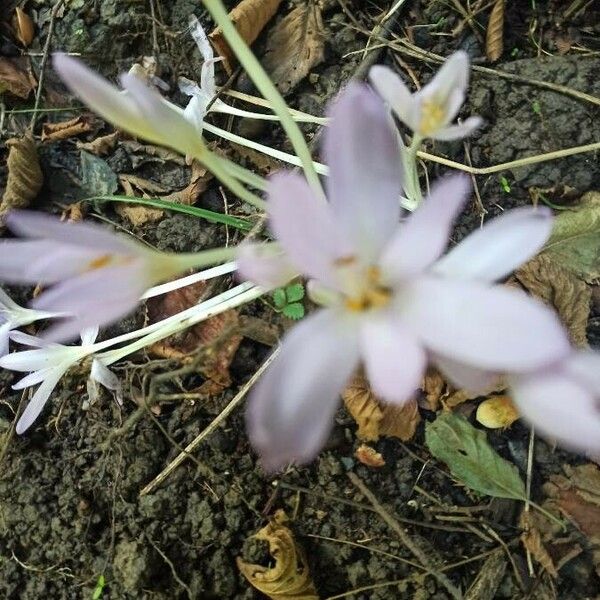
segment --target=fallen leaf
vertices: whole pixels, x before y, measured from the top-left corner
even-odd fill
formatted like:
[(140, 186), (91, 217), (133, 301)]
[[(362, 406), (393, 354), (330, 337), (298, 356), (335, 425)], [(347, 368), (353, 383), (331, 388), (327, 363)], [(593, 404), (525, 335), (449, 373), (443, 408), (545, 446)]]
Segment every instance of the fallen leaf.
[(421, 419), (416, 401), (411, 400), (399, 406), (379, 401), (370, 388), (364, 374), (358, 373), (344, 391), (342, 395), (346, 408), (358, 425), (357, 437), (364, 441), (377, 441), (381, 435), (399, 438), (403, 441), (407, 441), (412, 438)]
[[(275, 14), (282, 0), (242, 0), (229, 14), (230, 19), (245, 42), (249, 45), (253, 43), (268, 22)], [(228, 74), (231, 76), (236, 57), (222, 34), (220, 27), (218, 27), (210, 33), (209, 38), (219, 56), (223, 58), (223, 65)]]
[(275, 565), (271, 567), (248, 563), (238, 557), (236, 561), (239, 570), (250, 583), (254, 587), (272, 600), (320, 600), (310, 575), (306, 556), (303, 550), (295, 541), (291, 530), (286, 526), (288, 519), (283, 511), (277, 511), (274, 519), (254, 536), (256, 539), (266, 541), (269, 545), (269, 551), (275, 560)]
[(94, 155), (99, 156), (105, 155), (114, 149), (119, 139), (120, 135), (119, 130), (114, 132), (97, 138), (90, 142), (83, 142), (77, 141), (76, 146), (77, 148), (88, 152)]
[(213, 178), (213, 174), (209, 171), (198, 161), (194, 160), (191, 166), (191, 170), (190, 183), (184, 189), (171, 193), (162, 199), (180, 204), (189, 205), (194, 204), (202, 193), (207, 189), (209, 183)]
[(531, 511), (522, 511), (520, 519), (520, 525), (523, 531), (520, 537), (522, 544), (542, 567), (546, 571), (554, 578), (558, 577), (558, 572), (553, 560), (543, 542), (540, 532), (533, 522)]
[(13, 28), (15, 32), (15, 36), (21, 45), (25, 47), (29, 46), (33, 40), (34, 34), (34, 26), (31, 17), (21, 8), (17, 6), (13, 18)]
[(490, 429), (506, 429), (519, 418), (519, 414), (510, 396), (502, 395), (498, 395), (487, 399), (480, 403), (477, 409), (476, 416), (476, 420), (481, 424)]
[(36, 81), (31, 71), (30, 61), (28, 57), (23, 57), (9, 58), (0, 56), (0, 95), (6, 92), (23, 99), (27, 99), (32, 90), (36, 88)]
[(586, 331), (590, 310), (592, 292), (588, 285), (567, 268), (556, 262), (555, 257), (544, 252), (528, 262), (515, 272), (515, 278), (528, 292), (555, 308), (561, 320), (567, 329), (571, 340), (578, 347), (588, 347)]
[(503, 458), (490, 446), (484, 432), (472, 426), (466, 419), (449, 412), (438, 415), (434, 422), (427, 423), (425, 433), (426, 443), (432, 455), (447, 464), (454, 476), (470, 488), (480, 493), (496, 497), (522, 500), (526, 498), (525, 487), (516, 466)]
[(591, 191), (587, 193), (582, 197), (578, 206), (573, 210), (563, 210), (555, 219), (552, 234), (544, 249), (543, 253), (551, 258), (564, 267), (572, 271), (585, 281), (591, 283), (600, 278), (600, 192)]
[(5, 143), (9, 149), (9, 155), (7, 160), (8, 174), (7, 182), (0, 206), (0, 220), (9, 210), (27, 207), (38, 194), (43, 184), (43, 176), (39, 162), (36, 145), (31, 135), (28, 134), (21, 138), (11, 138)]
[(92, 129), (93, 122), (91, 118), (84, 116), (79, 116), (69, 120), (57, 123), (44, 123), (42, 127), (41, 141), (44, 142), (48, 141), (52, 142), (67, 139), (88, 132)]
[(250, 162), (255, 169), (263, 176), (269, 175), (274, 172), (281, 170), (282, 166), (281, 162), (267, 155), (262, 152), (233, 143), (228, 144), (234, 153), (238, 156)]
[(492, 600), (495, 598), (505, 573), (507, 565), (507, 561), (503, 550), (499, 549), (490, 555), (482, 565), (475, 579), (464, 595), (464, 600)]
[(355, 452), (355, 457), (363, 464), (370, 467), (375, 468), (379, 468), (385, 466), (385, 461), (382, 455), (373, 448), (365, 444), (361, 444)]
[(82, 150), (80, 158), (81, 186), (84, 197), (107, 196), (114, 194), (118, 187), (118, 179), (108, 163), (102, 159)]
[(309, 74), (310, 70), (324, 60), (325, 37), (321, 11), (321, 7), (315, 2), (308, 1), (299, 5), (273, 27), (269, 33), (265, 54), (261, 62), (280, 92), (285, 95), (291, 91)]

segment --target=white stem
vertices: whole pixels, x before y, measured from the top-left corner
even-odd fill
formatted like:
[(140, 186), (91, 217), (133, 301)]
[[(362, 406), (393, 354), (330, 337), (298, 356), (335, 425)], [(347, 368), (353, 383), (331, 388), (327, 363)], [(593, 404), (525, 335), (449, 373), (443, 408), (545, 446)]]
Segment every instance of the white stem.
[[(268, 114), (245, 110), (234, 107), (222, 101), (217, 100), (210, 109), (210, 112), (216, 112), (228, 114), (235, 116), (260, 120), (275, 121), (280, 121), (279, 117), (274, 114)], [(301, 113), (297, 114), (292, 114), (292, 118), (297, 122), (306, 122), (320, 124), (324, 124), (326, 119)]]

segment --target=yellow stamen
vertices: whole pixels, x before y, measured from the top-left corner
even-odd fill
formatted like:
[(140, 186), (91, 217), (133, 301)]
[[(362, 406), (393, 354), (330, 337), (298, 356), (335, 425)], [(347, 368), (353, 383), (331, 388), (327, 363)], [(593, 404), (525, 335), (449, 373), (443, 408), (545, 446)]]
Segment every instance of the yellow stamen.
[(444, 107), (433, 100), (427, 100), (422, 103), (421, 112), (421, 117), (419, 125), (419, 133), (426, 137), (441, 128), (444, 124), (446, 113)]
[(86, 271), (90, 271), (100, 269), (107, 266), (111, 263), (113, 259), (113, 255), (108, 254), (97, 257), (93, 260), (89, 263), (88, 263)]

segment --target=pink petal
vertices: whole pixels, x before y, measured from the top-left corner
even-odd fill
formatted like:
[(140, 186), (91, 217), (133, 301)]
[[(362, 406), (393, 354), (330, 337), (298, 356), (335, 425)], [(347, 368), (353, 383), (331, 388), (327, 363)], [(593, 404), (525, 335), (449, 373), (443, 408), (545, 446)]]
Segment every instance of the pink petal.
[(570, 347), (566, 334), (554, 311), (538, 301), (517, 290), (475, 282), (427, 277), (421, 277), (409, 285), (399, 299), (404, 320), (421, 338), (429, 350), (472, 367), (491, 371), (520, 373), (540, 368), (569, 355)]
[(405, 402), (411, 398), (419, 386), (426, 367), (427, 358), (425, 352), (412, 332), (402, 324), (394, 314), (385, 312), (367, 316), (361, 324), (361, 352), (365, 364), (367, 375), (373, 391), (376, 395), (389, 402), (398, 403)]
[(464, 122), (454, 125), (450, 125), (436, 132), (432, 137), (432, 139), (443, 141), (450, 141), (464, 138), (469, 136), (483, 124), (483, 119), (477, 116), (467, 118)]
[(401, 191), (401, 163), (396, 131), (381, 100), (366, 86), (353, 82), (342, 91), (330, 110), (331, 123), (325, 133), (324, 154), (331, 173), (327, 182), (328, 194), (335, 216), (357, 250), (369, 260), (374, 259), (396, 228), (400, 216), (399, 199)]
[(381, 65), (374, 65), (369, 72), (369, 80), (374, 88), (384, 101), (388, 104), (398, 117), (401, 120), (413, 130), (417, 129), (418, 123), (414, 118), (414, 110), (411, 110), (414, 104), (412, 94), (399, 75), (388, 67)]
[(569, 448), (590, 453), (600, 453), (600, 405), (598, 397), (592, 394), (584, 387), (563, 373), (545, 371), (538, 376), (524, 377), (514, 382), (511, 389), (513, 398), (521, 414), (542, 433), (557, 440)]
[(237, 269), (242, 279), (249, 280), (267, 290), (283, 286), (296, 276), (296, 271), (292, 268), (283, 252), (273, 244), (269, 245), (249, 243), (243, 243), (239, 246), (236, 261)]
[(256, 386), (249, 401), (247, 423), (250, 440), (260, 455), (264, 469), (275, 471), (292, 462), (305, 463), (313, 459), (325, 444), (333, 423), (333, 418), (339, 403), (339, 395), (357, 366), (359, 357), (356, 330), (340, 320), (336, 314), (329, 310), (323, 310), (303, 320), (291, 330), (283, 340), (280, 354)]
[(553, 224), (552, 212), (543, 206), (537, 208), (519, 208), (508, 211), (501, 216), (490, 221), (463, 240), (436, 263), (433, 268), (435, 273), (450, 277), (469, 280), (492, 281), (500, 279), (509, 274), (534, 255), (543, 247), (551, 232)]
[(383, 252), (380, 265), (384, 278), (395, 283), (422, 271), (435, 261), (447, 246), (453, 223), (468, 197), (471, 187), (469, 177), (462, 175), (455, 175), (439, 180), (432, 188), (430, 194), (423, 203), (398, 229)]
[(563, 367), (566, 373), (575, 379), (591, 393), (600, 398), (600, 355), (598, 352), (584, 351), (576, 352), (563, 363)]
[(436, 354), (432, 357), (432, 361), (435, 365), (450, 382), (458, 389), (465, 389), (471, 392), (479, 392), (484, 393), (490, 391), (498, 379), (499, 375), (497, 373), (474, 368), (458, 361)]
[(325, 282), (334, 282), (336, 260), (353, 255), (351, 247), (342, 235), (329, 206), (315, 197), (304, 178), (298, 174), (290, 172), (280, 172), (271, 177), (268, 183), (268, 208), (271, 229), (280, 243), (290, 263), (303, 273)]

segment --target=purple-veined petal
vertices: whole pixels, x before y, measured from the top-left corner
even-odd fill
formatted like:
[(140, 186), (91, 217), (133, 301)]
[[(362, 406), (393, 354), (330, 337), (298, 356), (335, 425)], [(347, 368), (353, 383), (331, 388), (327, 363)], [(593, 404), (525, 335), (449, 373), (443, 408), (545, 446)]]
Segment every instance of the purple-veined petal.
[(78, 60), (60, 52), (53, 55), (53, 67), (72, 93), (79, 98), (88, 106), (106, 120), (121, 129), (152, 142), (161, 143), (161, 138), (155, 131), (153, 122), (142, 115), (133, 99)]
[(356, 250), (368, 260), (373, 260), (396, 229), (400, 215), (400, 209), (398, 199), (402, 188), (401, 175), (402, 171), (396, 131), (381, 100), (365, 85), (352, 82), (340, 93), (329, 113), (331, 121), (325, 133), (324, 155), (331, 172), (327, 181), (328, 195), (337, 221), (349, 237)]
[(425, 352), (412, 331), (404, 326), (395, 314), (390, 312), (382, 312), (371, 315), (365, 315), (360, 324), (361, 351), (367, 375), (373, 392), (385, 401), (396, 403), (402, 403), (411, 399), (420, 384), (426, 367), (427, 359)]
[(437, 259), (447, 246), (454, 220), (463, 207), (471, 187), (469, 177), (462, 175), (455, 175), (438, 180), (432, 188), (430, 194), (413, 214), (399, 227), (382, 254), (380, 266), (384, 279), (395, 284), (404, 278), (409, 277), (424, 270)]
[(488, 222), (481, 228), (472, 233), (439, 260), (432, 268), (435, 273), (450, 277), (468, 280), (495, 281), (509, 274), (534, 255), (541, 249), (551, 233), (553, 222), (552, 212), (543, 206), (536, 208), (520, 208), (514, 209)]
[(438, 354), (432, 355), (432, 361), (435, 365), (450, 382), (458, 389), (465, 389), (470, 392), (479, 392), (483, 394), (493, 389), (499, 377), (497, 373), (474, 368)]
[(541, 368), (568, 355), (571, 349), (565, 331), (554, 312), (542, 303), (517, 290), (499, 286), (491, 286), (477, 282), (428, 277), (421, 277), (408, 284), (399, 299), (405, 322), (417, 333), (429, 350), (475, 368), (499, 372), (514, 372), (519, 373)]
[(483, 124), (483, 120), (477, 116), (468, 117), (464, 122), (454, 125), (450, 125), (439, 130), (433, 135), (431, 137), (436, 140), (443, 141), (450, 141), (464, 138), (469, 136)]
[(34, 422), (40, 414), (50, 395), (71, 364), (67, 364), (59, 365), (54, 368), (47, 374), (46, 378), (40, 385), (27, 405), (24, 411), (18, 421), (16, 427), (16, 433), (20, 435), (26, 431)]
[(269, 245), (249, 243), (243, 243), (239, 246), (236, 258), (237, 269), (242, 279), (249, 280), (267, 290), (283, 286), (296, 276), (297, 272), (293, 269), (282, 250), (273, 244)]
[(511, 387), (512, 396), (521, 415), (536, 427), (538, 431), (573, 449), (595, 454), (600, 452), (600, 399), (563, 372), (543, 371), (537, 376), (524, 377), (514, 381)]
[(289, 332), (282, 342), (281, 352), (256, 386), (249, 401), (247, 423), (250, 440), (260, 455), (264, 468), (272, 472), (291, 462), (305, 463), (313, 459), (324, 445), (333, 423), (333, 418), (339, 402), (339, 395), (358, 364), (359, 354), (356, 329), (344, 322), (331, 310), (326, 309), (304, 319)]
[(268, 208), (271, 229), (282, 247), (290, 263), (303, 273), (334, 286), (335, 264), (336, 260), (352, 255), (352, 247), (342, 235), (329, 206), (315, 197), (304, 178), (299, 174), (288, 172), (274, 174), (268, 182)]
[(401, 120), (412, 129), (415, 130), (418, 124), (415, 119), (415, 113), (412, 109), (414, 104), (412, 95), (409, 89), (404, 83), (398, 74), (388, 67), (381, 65), (374, 65), (369, 72), (369, 79), (373, 87), (381, 97), (390, 107), (398, 117)]

